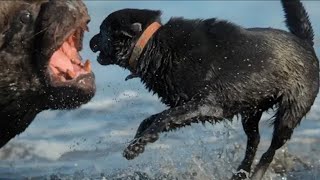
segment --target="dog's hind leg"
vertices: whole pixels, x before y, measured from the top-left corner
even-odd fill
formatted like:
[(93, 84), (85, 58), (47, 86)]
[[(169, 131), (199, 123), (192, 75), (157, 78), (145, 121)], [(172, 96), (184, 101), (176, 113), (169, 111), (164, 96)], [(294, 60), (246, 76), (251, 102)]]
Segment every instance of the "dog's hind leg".
[(217, 105), (213, 105), (211, 101), (191, 101), (183, 105), (173, 108), (166, 110), (162, 112), (150, 119), (145, 120), (139, 128), (141, 130), (147, 127), (143, 132), (138, 131), (135, 138), (125, 150), (123, 154), (127, 159), (132, 159), (134, 158), (144, 151), (144, 147), (145, 147), (147, 143), (152, 143), (156, 141), (159, 137), (159, 133), (166, 131), (168, 131), (194, 123), (201, 121), (212, 120), (221, 120), (223, 117), (223, 112), (222, 108)]
[(263, 154), (257, 166), (256, 167), (251, 179), (257, 180), (261, 180), (266, 171), (272, 161), (275, 154), (276, 150), (280, 148), (290, 139), (294, 129), (300, 122), (301, 120), (310, 109), (313, 101), (308, 101), (308, 97), (304, 97), (305, 99), (299, 97), (299, 101), (283, 97), (282, 98), (275, 118), (274, 125), (274, 130), (272, 139), (271, 144), (267, 151)]
[(246, 179), (247, 177), (245, 173), (240, 171), (246, 171), (249, 175), (251, 168), (251, 166), (255, 156), (259, 142), (260, 142), (259, 126), (259, 122), (260, 120), (262, 115), (262, 111), (256, 111), (258, 112), (254, 112), (243, 114), (242, 117), (242, 122), (243, 128), (247, 136), (247, 144), (245, 156), (242, 162), (238, 168), (237, 170), (238, 172), (232, 176), (231, 180), (237, 180)]

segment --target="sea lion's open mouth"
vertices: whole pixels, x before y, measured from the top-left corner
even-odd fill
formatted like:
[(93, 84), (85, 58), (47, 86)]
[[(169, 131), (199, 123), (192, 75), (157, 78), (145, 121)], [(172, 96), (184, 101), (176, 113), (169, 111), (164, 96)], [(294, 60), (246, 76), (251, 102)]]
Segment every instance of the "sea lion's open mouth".
[(64, 82), (71, 81), (75, 79), (81, 75), (83, 75), (91, 73), (91, 63), (88, 59), (84, 63), (79, 53), (82, 48), (82, 42), (84, 31), (88, 29), (80, 27), (74, 31), (71, 35), (67, 37), (58, 50), (56, 50), (50, 58), (48, 67), (51, 81), (56, 82)]
[(82, 1), (66, 0), (62, 1), (52, 0), (42, 4), (36, 21), (37, 23), (35, 35), (37, 34), (34, 45), (36, 50), (35, 55), (38, 61), (37, 66), (40, 70), (39, 75), (44, 78), (40, 79), (40, 80), (47, 90), (46, 95), (48, 95), (50, 109), (69, 109), (78, 107), (83, 104), (87, 103), (94, 95), (96, 90), (94, 73), (91, 70), (91, 64), (89, 60), (83, 61), (79, 53), (82, 49), (82, 45), (85, 31), (88, 31), (87, 25), (90, 21), (90, 17), (88, 13), (85, 5)]
[(83, 36), (90, 19), (87, 9), (83, 1), (79, 0), (21, 0), (17, 1), (3, 0), (0, 4), (0, 100), (0, 148), (17, 135), (23, 132), (40, 112), (46, 110), (65, 110), (74, 109), (89, 102), (95, 94), (96, 87), (94, 73), (91, 72), (90, 61), (83, 62), (78, 52), (82, 49)]

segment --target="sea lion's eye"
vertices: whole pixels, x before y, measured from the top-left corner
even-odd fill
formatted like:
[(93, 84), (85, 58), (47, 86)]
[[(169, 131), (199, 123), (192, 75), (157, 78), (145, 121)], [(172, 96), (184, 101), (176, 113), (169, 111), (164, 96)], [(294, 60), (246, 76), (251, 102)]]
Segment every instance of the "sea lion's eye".
[(30, 23), (32, 21), (32, 17), (31, 13), (26, 11), (27, 12), (23, 12), (20, 17), (20, 21), (25, 24)]

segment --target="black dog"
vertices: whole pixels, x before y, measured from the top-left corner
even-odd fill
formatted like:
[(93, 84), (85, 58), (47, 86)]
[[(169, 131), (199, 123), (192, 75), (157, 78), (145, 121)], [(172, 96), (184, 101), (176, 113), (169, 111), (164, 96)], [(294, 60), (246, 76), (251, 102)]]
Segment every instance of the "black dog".
[(94, 76), (91, 70), (89, 61), (82, 63), (78, 53), (82, 48), (82, 40), (84, 31), (90, 18), (86, 8), (82, 1), (39, 1), (22, 0), (18, 1), (0, 1), (0, 101), (0, 148), (5, 145), (8, 141), (25, 130), (39, 112), (48, 109), (66, 109), (75, 108), (89, 101), (95, 95), (95, 83)]
[[(158, 94), (162, 101), (171, 108), (144, 120), (139, 127), (134, 139), (124, 152), (124, 156), (128, 159), (133, 159), (144, 151), (145, 144), (154, 142), (159, 138), (159, 133), (179, 128), (194, 123), (207, 121), (216, 122), (225, 119), (230, 119), (237, 114), (241, 115), (244, 130), (248, 137), (246, 155), (238, 170), (250, 171), (260, 138), (258, 126), (262, 113), (271, 108), (276, 107), (277, 111), (274, 120), (274, 132), (272, 142), (268, 150), (263, 155), (252, 176), (253, 179), (261, 179), (270, 164), (277, 149), (283, 146), (290, 138), (294, 129), (310, 109), (318, 93), (319, 81), (319, 72), (318, 61), (313, 46), (313, 31), (306, 12), (303, 6), (299, 0), (288, 1), (282, 0), (282, 4), (286, 15), (286, 23), (291, 33), (280, 30), (268, 28), (250, 28), (246, 29), (231, 23), (215, 19), (197, 20), (188, 20), (181, 18), (174, 18), (164, 25), (160, 25), (160, 12), (149, 10), (125, 9), (117, 11), (109, 15), (101, 24), (100, 33), (94, 36), (90, 42), (91, 48), (94, 52), (101, 51), (97, 61), (103, 65), (116, 64), (131, 71), (129, 78), (140, 77), (148, 89)], [(234, 174), (233, 179), (242, 179), (246, 177), (243, 173)]]

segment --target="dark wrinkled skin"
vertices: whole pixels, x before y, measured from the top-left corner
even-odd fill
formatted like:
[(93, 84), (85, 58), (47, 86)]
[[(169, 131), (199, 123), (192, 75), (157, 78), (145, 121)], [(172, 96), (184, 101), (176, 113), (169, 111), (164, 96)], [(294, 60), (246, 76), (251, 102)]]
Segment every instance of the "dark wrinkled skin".
[[(67, 36), (70, 35), (74, 28), (84, 23), (85, 25), (90, 20), (85, 5), (80, 1), (40, 1), (0, 1), (0, 100), (0, 148), (4, 146), (8, 141), (25, 130), (39, 112), (49, 109), (71, 109), (76, 108), (90, 100), (94, 95), (95, 91), (94, 74), (89, 74), (84, 77), (80, 77), (76, 80), (65, 84), (54, 83), (50, 80), (47, 67), (49, 59), (53, 53), (62, 43)], [(77, 82), (81, 80), (87, 84), (85, 85)], [(27, 12), (32, 16), (28, 18)]]
[[(237, 25), (221, 20), (214, 19), (196, 20), (189, 20), (181, 18), (173, 18), (159, 29), (152, 37), (138, 60), (136, 68), (130, 66), (128, 62), (133, 46), (145, 28), (155, 21), (160, 22), (160, 11), (129, 9), (117, 11), (109, 15), (101, 24), (100, 33), (94, 36), (89, 44), (94, 52), (100, 51), (98, 62), (103, 65), (115, 64), (130, 70), (134, 75), (140, 77), (146, 88), (159, 95), (163, 103), (167, 104), (171, 108), (145, 119), (140, 125), (134, 139), (124, 151), (124, 156), (128, 159), (133, 159), (144, 151), (146, 144), (155, 142), (159, 138), (159, 134), (195, 123), (208, 121), (215, 122), (225, 119), (230, 119), (240, 113), (244, 130), (248, 137), (246, 155), (238, 169), (250, 172), (252, 163), (260, 140), (259, 129), (259, 121), (263, 112), (271, 108), (277, 109), (273, 122), (274, 130), (271, 146), (262, 157), (250, 178), (255, 179), (261, 179), (272, 160), (275, 153), (291, 136), (294, 129), (310, 109), (318, 93), (319, 81), (319, 63), (313, 48), (313, 31), (303, 6), (298, 0), (293, 0), (291, 4), (283, 0), (286, 22), (291, 33), (271, 28), (243, 28)], [(233, 175), (232, 179), (246, 179), (245, 173), (240, 172)], [(142, 31), (135, 31), (137, 22), (141, 24)]]

